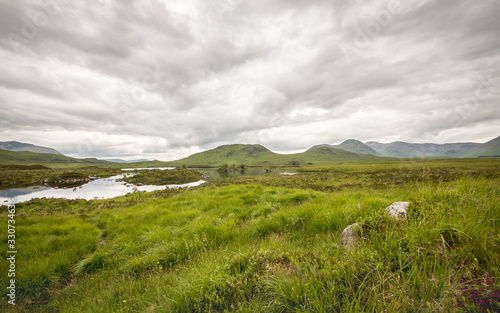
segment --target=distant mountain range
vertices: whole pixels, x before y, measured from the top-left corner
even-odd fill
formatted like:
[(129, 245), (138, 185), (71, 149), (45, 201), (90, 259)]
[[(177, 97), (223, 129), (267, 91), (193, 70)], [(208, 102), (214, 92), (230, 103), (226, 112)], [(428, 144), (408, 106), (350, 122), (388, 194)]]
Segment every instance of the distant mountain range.
[(37, 153), (46, 153), (51, 154), (64, 155), (58, 151), (54, 149), (41, 146), (39, 146), (27, 143), (23, 143), (15, 141), (8, 141), (6, 142), (0, 142), (0, 149), (10, 151), (27, 151)]
[(484, 144), (476, 143), (451, 143), (443, 144), (421, 143), (409, 143), (397, 141), (390, 143), (381, 143), (373, 141), (364, 143), (360, 141), (352, 139), (347, 140), (338, 145), (330, 145), (326, 144), (313, 146), (308, 151), (321, 147), (329, 147), (348, 151), (360, 154), (368, 154), (376, 156), (380, 156), (398, 158), (434, 158), (438, 157), (451, 158), (459, 158), (466, 157), (470, 158), (487, 157), (500, 157), (500, 136)]
[(180, 166), (218, 166), (223, 164), (270, 165), (324, 164), (334, 162), (354, 160), (368, 160), (384, 158), (478, 158), (491, 157), (500, 158), (500, 136), (484, 144), (476, 143), (453, 143), (443, 144), (395, 142), (389, 143), (381, 143), (372, 141), (364, 143), (353, 139), (349, 139), (338, 145), (330, 145), (326, 144), (313, 146), (305, 152), (293, 154), (281, 154), (273, 152), (261, 145), (236, 144), (220, 146), (214, 149), (194, 154), (186, 158), (171, 162), (149, 161), (144, 159), (128, 161), (118, 159), (100, 160), (94, 158), (80, 159), (65, 156), (53, 149), (25, 143), (13, 142), (0, 142), (0, 164), (27, 164), (62, 165), (66, 164), (103, 165), (117, 167), (125, 163), (135, 166), (143, 167)]
[(440, 157), (462, 157), (475, 148), (481, 145), (477, 143), (461, 143), (439, 144), (435, 144), (425, 143), (421, 144), (415, 143), (407, 143), (397, 141), (399, 142), (394, 142), (385, 144), (376, 142), (367, 142), (366, 145), (375, 150), (380, 155), (399, 158), (417, 158)]
[(360, 141), (352, 139), (349, 139), (338, 145), (333, 145), (323, 144), (314, 146), (307, 150), (308, 151), (318, 148), (322, 147), (326, 147), (345, 150), (348, 151), (359, 154), (379, 155), (376, 150), (373, 149), (369, 146), (365, 144)]

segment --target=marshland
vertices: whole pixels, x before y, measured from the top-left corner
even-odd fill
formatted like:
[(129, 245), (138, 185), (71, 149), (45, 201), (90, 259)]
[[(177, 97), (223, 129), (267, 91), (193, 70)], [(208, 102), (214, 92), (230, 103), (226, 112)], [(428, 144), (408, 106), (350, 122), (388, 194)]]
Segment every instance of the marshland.
[[(20, 255), (16, 262), (17, 304), (15, 308), (2, 301), (1, 311), (60, 312), (417, 312), (493, 312), (500, 310), (499, 264), (500, 260), (500, 162), (494, 159), (396, 160), (348, 161), (325, 165), (299, 165), (296, 175), (260, 175), (220, 178), (189, 189), (168, 189), (149, 192), (131, 192), (126, 195), (104, 200), (78, 200), (40, 199), (16, 204), (16, 241)], [(169, 175), (179, 182), (197, 180), (203, 173), (194, 170), (179, 169), (171, 171), (148, 171), (130, 178), (165, 183), (163, 175)], [(11, 170), (8, 175), (21, 182), (46, 178), (45, 171), (60, 171), (51, 169), (24, 168)], [(386, 216), (384, 208), (396, 201), (409, 201), (408, 220), (397, 220)], [(340, 235), (345, 228), (357, 222), (359, 240), (354, 248), (346, 249), (340, 245)], [(114, 175), (114, 169), (74, 169), (82, 175)], [(2, 206), (0, 224), (7, 225), (7, 208)], [(5, 273), (10, 265), (4, 257), (0, 262), (0, 271)], [(8, 245), (1, 245), (1, 254), (6, 254)], [(8, 277), (2, 276), (2, 285), (8, 285)], [(2, 242), (7, 240), (7, 232), (1, 232)]]

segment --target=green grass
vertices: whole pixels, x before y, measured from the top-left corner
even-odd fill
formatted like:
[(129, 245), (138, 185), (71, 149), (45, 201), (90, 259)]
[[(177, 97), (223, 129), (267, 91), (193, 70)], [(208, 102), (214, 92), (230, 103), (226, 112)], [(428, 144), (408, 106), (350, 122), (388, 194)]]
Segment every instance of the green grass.
[(122, 180), (132, 184), (136, 184), (141, 183), (147, 185), (159, 185), (178, 184), (182, 184), (194, 182), (204, 179), (203, 178), (202, 174), (198, 171), (180, 168), (169, 170), (145, 170), (133, 176), (125, 177)]
[[(437, 160), (421, 163), (381, 162), (376, 164), (358, 163), (310, 168), (295, 176), (258, 176), (219, 180), (193, 189), (132, 194), (108, 200), (86, 201), (37, 200), (17, 206), (18, 264), (18, 310), (48, 312), (467, 312), (500, 311), (500, 285), (499, 276), (500, 254), (500, 163), (486, 160), (456, 162)], [(353, 251), (340, 248), (339, 238), (343, 228), (358, 221), (362, 239)], [(395, 201), (410, 201), (408, 221), (391, 220), (383, 215), (384, 208)], [(6, 259), (0, 259), (0, 272), (6, 272)], [(0, 310), (8, 312), (14, 310), (3, 301)], [(0, 224), (5, 225), (6, 211), (2, 209)], [(5, 243), (6, 235), (3, 231), (1, 241)]]

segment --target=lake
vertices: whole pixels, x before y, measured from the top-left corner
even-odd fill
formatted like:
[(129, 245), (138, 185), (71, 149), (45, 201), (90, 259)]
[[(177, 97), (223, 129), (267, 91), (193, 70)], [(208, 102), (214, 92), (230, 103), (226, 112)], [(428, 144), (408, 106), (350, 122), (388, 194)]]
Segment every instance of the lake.
[[(124, 195), (131, 192), (163, 190), (167, 188), (188, 188), (201, 185), (207, 181), (201, 180), (196, 182), (185, 184), (156, 186), (148, 185), (138, 186), (120, 181), (125, 175), (132, 175), (135, 173), (127, 173), (105, 178), (91, 181), (81, 186), (72, 188), (56, 188), (44, 186), (36, 186), (21, 188), (16, 188), (0, 190), (0, 205), (6, 205), (8, 200), (14, 200), (18, 203), (27, 201), (38, 198), (87, 199), (85, 200), (100, 199), (109, 199), (115, 197)], [(238, 171), (226, 173), (220, 173), (214, 168), (195, 168), (209, 178), (207, 178), (208, 181), (219, 179), (223, 177), (232, 177), (261, 175), (293, 175), (297, 173), (297, 168), (276, 169), (272, 169), (271, 172), (266, 174), (264, 168), (249, 168), (244, 171)], [(158, 169), (163, 170), (169, 170), (174, 168), (147, 168), (143, 169), (122, 169), (123, 171), (144, 170)]]
[(0, 205), (5, 204), (7, 200), (12, 199), (16, 201), (16, 203), (28, 201), (35, 198), (53, 198), (76, 199), (84, 199), (88, 200), (95, 199), (107, 199), (124, 195), (131, 192), (140, 191), (148, 191), (163, 190), (167, 188), (187, 188), (197, 186), (207, 182), (202, 180), (196, 182), (185, 184), (157, 186), (150, 185), (138, 186), (117, 180), (124, 178), (124, 175), (117, 175), (107, 178), (94, 180), (79, 187), (71, 188), (55, 188), (44, 186), (35, 186), (23, 188), (16, 188), (0, 190)]

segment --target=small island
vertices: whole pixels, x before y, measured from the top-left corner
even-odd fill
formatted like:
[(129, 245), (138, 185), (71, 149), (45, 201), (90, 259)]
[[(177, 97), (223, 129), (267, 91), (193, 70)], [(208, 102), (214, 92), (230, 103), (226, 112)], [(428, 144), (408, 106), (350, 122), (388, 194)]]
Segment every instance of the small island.
[(150, 170), (144, 170), (137, 174), (132, 176), (126, 176), (121, 180), (128, 183), (138, 185), (156, 185), (183, 184), (190, 183), (198, 181), (203, 180), (204, 176), (199, 172), (195, 170), (188, 169), (182, 168), (177, 168), (170, 170), (160, 170), (156, 169)]

